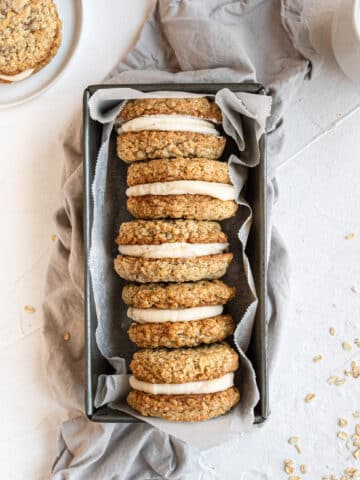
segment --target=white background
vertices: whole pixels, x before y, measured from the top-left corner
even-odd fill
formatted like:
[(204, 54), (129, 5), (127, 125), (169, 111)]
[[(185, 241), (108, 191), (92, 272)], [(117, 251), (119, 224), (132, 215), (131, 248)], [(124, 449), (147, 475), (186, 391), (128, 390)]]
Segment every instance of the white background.
[[(263, 427), (231, 443), (208, 451), (204, 456), (224, 480), (240, 480), (239, 472), (264, 472), (272, 479), (287, 478), (281, 467), (284, 458), (292, 458), (297, 464), (304, 463), (310, 468), (306, 478), (314, 480), (331, 473), (339, 475), (347, 465), (358, 465), (343, 442), (336, 438), (338, 416), (351, 420), (346, 430), (352, 433), (354, 425), (351, 413), (360, 407), (359, 380), (351, 379), (342, 387), (329, 386), (325, 380), (331, 375), (341, 375), (351, 359), (360, 359), (360, 349), (354, 346), (350, 353), (341, 348), (342, 341), (360, 337), (360, 267), (359, 256), (360, 234), (360, 145), (359, 124), (360, 86), (352, 85), (339, 70), (332, 56), (330, 42), (330, 24), (336, 0), (307, 0), (307, 15), (315, 44), (325, 57), (325, 65), (319, 76), (306, 84), (296, 99), (287, 120), (288, 129), (287, 162), (281, 167), (278, 177), (281, 193), (274, 219), (288, 246), (292, 262), (293, 295), (276, 370), (272, 380), (272, 416)], [(51, 236), (54, 232), (53, 213), (61, 201), (61, 139), (68, 122), (80, 108), (82, 92), (87, 85), (99, 82), (130, 48), (139, 32), (151, 0), (91, 2), (86, 0), (83, 33), (76, 56), (60, 82), (35, 101), (0, 113), (0, 214), (2, 225), (0, 240), (1, 283), (0, 358), (1, 393), (0, 398), (0, 461), (3, 479), (38, 480), (48, 478), (60, 420), (64, 414), (50, 397), (41, 362), (40, 305), (46, 267), (52, 246)], [(287, 441), (291, 435), (298, 435), (302, 453), (298, 454)], [(310, 405), (303, 402), (308, 392), (316, 392), (316, 398)], [(324, 361), (315, 365), (311, 358), (318, 353), (324, 354)], [(26, 303), (37, 309), (33, 315), (23, 312)], [(353, 241), (343, 238), (350, 232), (358, 233)], [(331, 337), (327, 331), (332, 324), (336, 329), (336, 335)], [(254, 478), (249, 473), (242, 478)], [(350, 287), (358, 287), (355, 294)]]

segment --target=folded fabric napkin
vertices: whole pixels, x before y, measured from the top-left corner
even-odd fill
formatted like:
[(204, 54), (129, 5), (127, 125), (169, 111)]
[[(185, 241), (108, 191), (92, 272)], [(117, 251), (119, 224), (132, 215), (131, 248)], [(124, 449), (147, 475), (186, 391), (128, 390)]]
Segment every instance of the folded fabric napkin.
[[(82, 164), (80, 124), (78, 120), (71, 128), (64, 144), (64, 180), (63, 187), (65, 203), (57, 213), (58, 240), (49, 265), (45, 292), (44, 317), (45, 363), (50, 385), (59, 402), (69, 410), (69, 420), (62, 424), (57, 454), (52, 471), (52, 478), (57, 479), (147, 480), (151, 479), (192, 480), (217, 478), (214, 472), (203, 464), (200, 451), (177, 439), (147, 424), (95, 424), (87, 420), (84, 414), (84, 386), (85, 370), (84, 347), (84, 310), (82, 208)], [(282, 120), (284, 112), (304, 80), (320, 62), (311, 45), (306, 26), (302, 18), (302, 2), (298, 0), (229, 1), (219, 0), (159, 0), (144, 27), (139, 40), (124, 62), (117, 66), (106, 81), (113, 83), (189, 82), (233, 82), (256, 81), (268, 87), (273, 99), (273, 107), (269, 122), (269, 173), (272, 178), (277, 166), (282, 162), (281, 149), (284, 137)], [(278, 345), (288, 290), (289, 269), (286, 251), (274, 226), (271, 231), (268, 287), (270, 311), (269, 323), (270, 351), (270, 366), (274, 367), (274, 356)], [(270, 205), (274, 202), (277, 189), (274, 181), (268, 185), (268, 200)], [(70, 341), (63, 342), (64, 331), (70, 332)]]

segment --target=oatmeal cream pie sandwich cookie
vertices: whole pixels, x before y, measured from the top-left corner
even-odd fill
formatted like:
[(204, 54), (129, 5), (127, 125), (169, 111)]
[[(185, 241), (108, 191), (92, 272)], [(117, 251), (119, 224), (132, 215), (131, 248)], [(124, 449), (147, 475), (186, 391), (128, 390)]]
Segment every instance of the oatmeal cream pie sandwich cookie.
[(146, 162), (138, 162), (129, 166), (127, 176), (128, 187), (126, 193), (128, 197), (127, 208), (130, 213), (137, 218), (149, 219), (168, 218), (184, 218), (202, 220), (223, 220), (234, 216), (237, 210), (236, 193), (229, 176), (227, 163), (210, 159), (200, 158), (178, 158), (174, 159), (156, 159)]
[(127, 316), (134, 321), (128, 331), (131, 341), (141, 348), (155, 348), (159, 347), (176, 348), (186, 346), (196, 346), (203, 343), (208, 344), (218, 342), (223, 340), (234, 332), (235, 325), (232, 316), (224, 313), (224, 305), (234, 297), (235, 289), (218, 280), (209, 281), (189, 282), (168, 284), (160, 283), (153, 283), (141, 285), (131, 284), (124, 287), (122, 294), (123, 300), (128, 306)]
[(223, 233), (219, 224), (215, 222), (205, 222), (190, 220), (156, 220), (150, 221), (136, 220), (122, 223), (116, 242), (119, 246), (119, 254), (116, 258), (114, 264), (115, 271), (124, 279), (141, 283), (164, 282), (179, 282), (196, 281), (206, 279), (218, 279), (224, 275), (233, 257), (232, 253), (227, 252), (228, 248), (227, 235)]
[(170, 350), (164, 349), (144, 349), (135, 353), (130, 365), (132, 372), (130, 379), (131, 390), (127, 398), (128, 404), (141, 415), (159, 417), (173, 421), (191, 422), (205, 420), (224, 414), (239, 402), (240, 396), (238, 389), (234, 385), (234, 373), (239, 367), (238, 353), (225, 343), (208, 346)]
[(61, 22), (58, 15), (54, 0), (1, 0), (0, 5), (0, 32), (1, 36), (0, 49), (0, 82), (5, 83), (17, 82), (27, 78), (40, 70), (50, 62), (57, 52), (61, 43)]
[(158, 158), (193, 157), (210, 158), (215, 159), (220, 157), (225, 147), (226, 139), (221, 135), (216, 127), (221, 125), (222, 118), (220, 110), (216, 104), (204, 98), (155, 98), (140, 99), (128, 101), (120, 113), (118, 119), (118, 126), (117, 151), (119, 158), (128, 163), (138, 161)]

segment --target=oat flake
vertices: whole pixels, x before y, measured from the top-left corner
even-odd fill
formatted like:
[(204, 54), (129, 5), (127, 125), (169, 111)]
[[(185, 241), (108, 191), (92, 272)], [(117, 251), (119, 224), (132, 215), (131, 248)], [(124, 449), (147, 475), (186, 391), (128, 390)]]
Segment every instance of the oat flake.
[(348, 425), (348, 421), (344, 418), (339, 418), (338, 421), (338, 425), (341, 427), (347, 426)]
[(34, 314), (36, 312), (36, 308), (30, 305), (25, 305), (24, 307), (24, 311), (29, 314)]
[(318, 362), (322, 361), (324, 357), (323, 356), (322, 354), (319, 354), (313, 357), (313, 362), (317, 363)]
[(352, 345), (348, 342), (344, 341), (342, 344), (342, 348), (345, 350), (350, 351), (352, 350)]
[(293, 436), (288, 439), (288, 443), (291, 445), (294, 445), (298, 443), (299, 439), (299, 437), (295, 436)]
[(314, 393), (310, 393), (308, 394), (307, 394), (304, 400), (306, 403), (310, 403), (311, 401), (315, 399), (316, 395)]
[(345, 237), (346, 240), (350, 240), (355, 239), (356, 235), (354, 232), (350, 232), (352, 233), (347, 234)]

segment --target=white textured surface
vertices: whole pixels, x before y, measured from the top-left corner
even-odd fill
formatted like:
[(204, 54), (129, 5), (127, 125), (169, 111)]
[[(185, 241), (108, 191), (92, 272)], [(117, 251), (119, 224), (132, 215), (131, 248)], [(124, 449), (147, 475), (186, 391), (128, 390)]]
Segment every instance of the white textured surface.
[[(288, 143), (284, 158), (295, 157), (282, 167), (279, 176), (281, 195), (274, 217), (289, 247), (293, 268), (293, 298), (276, 372), (272, 380), (272, 416), (263, 427), (227, 445), (211, 449), (205, 457), (224, 480), (239, 480), (239, 470), (247, 471), (242, 480), (265, 479), (277, 480), (286, 477), (281, 462), (287, 457), (308, 465), (310, 474), (302, 477), (317, 480), (330, 471), (340, 475), (344, 467), (356, 463), (341, 441), (336, 438), (338, 416), (343, 416), (352, 422), (345, 430), (353, 430), (352, 411), (360, 408), (360, 380), (350, 380), (342, 387), (328, 386), (325, 379), (334, 374), (340, 375), (351, 358), (360, 358), (360, 349), (354, 346), (352, 352), (343, 351), (340, 342), (360, 337), (360, 264), (359, 259), (360, 225), (359, 215), (360, 193), (359, 130), (360, 112), (349, 116), (360, 104), (360, 88), (351, 84), (337, 68), (329, 49), (329, 30), (334, 0), (308, 0), (309, 19), (317, 45), (326, 56), (326, 64), (321, 74), (303, 88), (288, 116)], [(50, 397), (41, 365), (40, 302), (47, 262), (52, 246), (53, 212), (61, 200), (60, 187), (62, 154), (61, 133), (80, 106), (82, 90), (89, 84), (99, 82), (130, 46), (140, 28), (149, 0), (133, 0), (130, 7), (124, 8), (124, 2), (108, 0), (105, 9), (101, 2), (86, 2), (83, 36), (75, 60), (60, 82), (39, 99), (0, 114), (1, 147), (0, 212), (3, 228), (0, 240), (2, 311), (0, 326), (0, 372), (1, 378), (0, 413), (1, 435), (0, 461), (3, 478), (40, 480), (47, 478), (57, 435), (57, 424), (63, 413)], [(299, 454), (286, 442), (291, 435), (299, 435), (303, 453)], [(313, 403), (305, 404), (303, 400), (309, 391), (317, 394)], [(35, 314), (26, 314), (23, 309), (25, 303), (37, 307)], [(314, 365), (311, 358), (318, 353), (324, 354), (324, 361)], [(355, 240), (344, 240), (348, 232), (357, 232)], [(332, 338), (327, 331), (333, 324), (338, 334)], [(334, 128), (335, 123), (345, 118), (340, 127)], [(350, 290), (358, 286), (358, 294)]]

